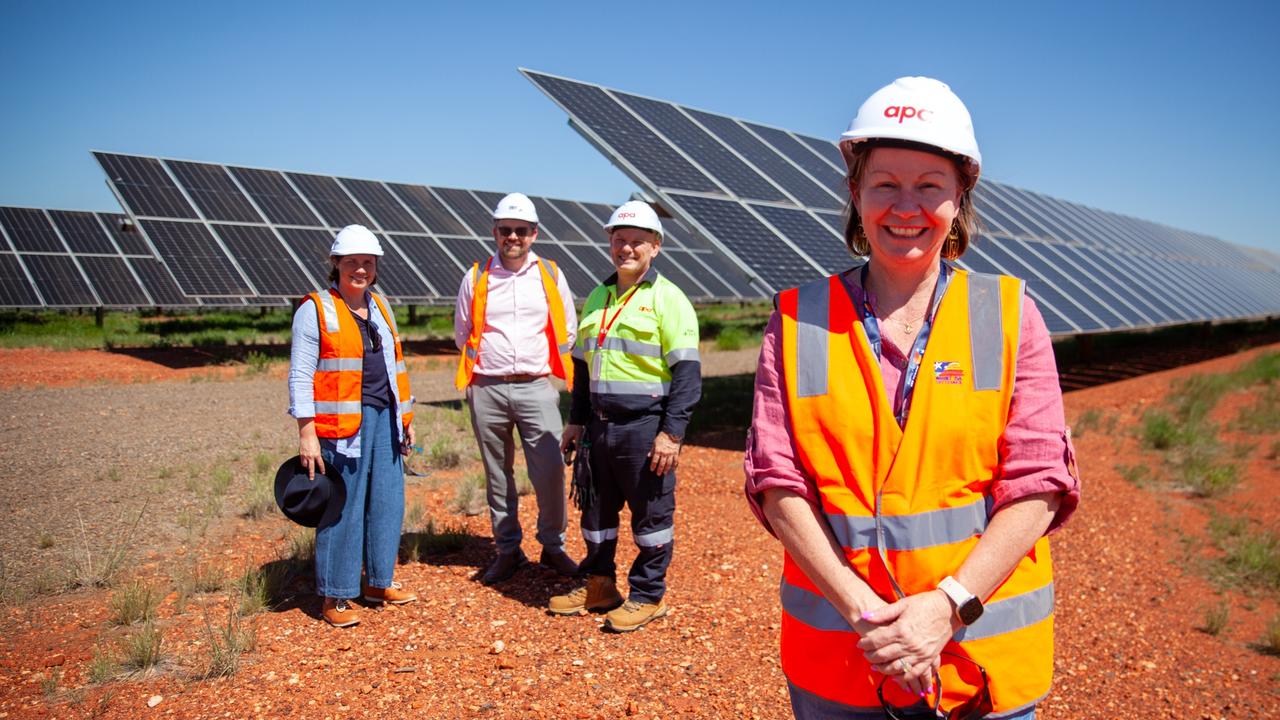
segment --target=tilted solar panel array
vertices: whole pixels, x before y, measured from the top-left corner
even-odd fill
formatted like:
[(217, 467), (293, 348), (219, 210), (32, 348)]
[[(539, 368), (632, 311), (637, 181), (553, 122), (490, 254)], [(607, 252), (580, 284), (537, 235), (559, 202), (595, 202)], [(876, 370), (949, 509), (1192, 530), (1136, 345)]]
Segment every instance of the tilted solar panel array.
[[(353, 222), (367, 226), (380, 237), (385, 253), (379, 264), (378, 286), (397, 302), (452, 304), (464, 271), (493, 254), (491, 211), (503, 193), (374, 181), (142, 156), (94, 152), (118, 198), (173, 273), (182, 292), (196, 298), (243, 298), (253, 304), (291, 300), (326, 284), (328, 249), (337, 230)], [(613, 271), (601, 226), (612, 210), (605, 205), (533, 196), (541, 224), (534, 251), (562, 266), (574, 295), (581, 299)], [(728, 285), (716, 276), (729, 270), (728, 262), (717, 249), (693, 239), (693, 233), (678, 225), (672, 231), (669, 256), (663, 260), (673, 278), (694, 300), (736, 299), (752, 291), (744, 284)]]
[[(766, 295), (851, 266), (857, 261), (843, 248), (842, 211), (847, 198), (842, 157), (833, 142), (579, 81), (523, 69), (525, 76), (570, 115), (570, 124), (664, 208), (692, 228), (700, 241), (721, 248), (750, 282), (755, 294)], [(1264, 256), (1210, 237), (1087, 207), (984, 179), (975, 194), (982, 232), (958, 264), (973, 270), (1011, 274), (1025, 279), (1053, 334), (1076, 334), (1280, 314), (1280, 270)]]
[[(130, 308), (157, 306), (176, 307), (207, 304), (183, 294), (165, 264), (157, 258), (141, 233), (125, 229), (126, 217), (120, 214), (10, 207), (0, 207), (0, 307), (24, 308), (97, 307)], [(244, 305), (242, 300), (236, 299), (228, 304)]]

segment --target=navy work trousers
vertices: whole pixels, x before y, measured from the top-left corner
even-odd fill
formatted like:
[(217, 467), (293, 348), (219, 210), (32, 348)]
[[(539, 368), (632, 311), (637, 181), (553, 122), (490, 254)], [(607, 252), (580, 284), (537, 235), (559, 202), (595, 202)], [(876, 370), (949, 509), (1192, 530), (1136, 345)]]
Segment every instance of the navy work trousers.
[(660, 476), (651, 471), (649, 454), (660, 425), (661, 415), (642, 415), (632, 418), (604, 421), (594, 416), (588, 424), (587, 433), (591, 443), (590, 460), (596, 496), (594, 504), (582, 513), (582, 531), (587, 547), (587, 555), (580, 565), (580, 571), (589, 575), (616, 576), (615, 559), (620, 512), (624, 504), (630, 509), (632, 534), (639, 551), (629, 572), (629, 599), (643, 603), (656, 603), (666, 594), (665, 574), (672, 558), (676, 479), (674, 470)]

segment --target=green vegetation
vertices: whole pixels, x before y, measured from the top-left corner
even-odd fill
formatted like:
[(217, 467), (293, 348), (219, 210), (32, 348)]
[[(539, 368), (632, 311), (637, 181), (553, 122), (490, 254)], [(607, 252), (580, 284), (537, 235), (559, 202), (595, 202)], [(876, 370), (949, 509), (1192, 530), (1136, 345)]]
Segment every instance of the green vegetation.
[(1218, 566), (1218, 577), (1226, 582), (1256, 589), (1280, 590), (1280, 534), (1271, 529), (1253, 530), (1245, 518), (1216, 515), (1210, 519), (1209, 526), (1210, 535), (1215, 545), (1222, 553)]
[(1209, 635), (1218, 636), (1223, 632), (1229, 623), (1230, 611), (1230, 605), (1224, 601), (1205, 609), (1201, 629)]
[(239, 669), (241, 656), (246, 652), (251, 651), (256, 644), (256, 629), (250, 624), (246, 624), (235, 610), (228, 609), (226, 624), (215, 629), (206, 614), (205, 621), (206, 635), (209, 657), (208, 665), (204, 674), (205, 678), (231, 676)]
[(448, 469), (457, 467), (462, 461), (462, 455), (453, 436), (449, 434), (440, 434), (432, 444), (429, 451), (430, 466), (441, 469)]
[(119, 662), (111, 651), (99, 644), (96, 648), (87, 670), (87, 678), (90, 683), (99, 684), (111, 680), (119, 671)]
[(109, 605), (110, 611), (109, 622), (116, 625), (131, 625), (140, 622), (154, 619), (161, 597), (153, 586), (140, 580), (136, 580), (119, 589), (112, 595)]
[(1267, 385), (1257, 394), (1253, 403), (1242, 407), (1234, 426), (1252, 434), (1267, 434), (1280, 432), (1280, 384), (1273, 383)]
[(106, 548), (98, 548), (89, 542), (82, 517), (77, 513), (80, 528), (81, 542), (72, 554), (68, 582), (71, 587), (111, 587), (124, 568), (130, 555), (132, 540), (140, 522), (148, 507), (145, 502), (134, 519), (124, 532), (114, 535)]
[(486, 480), (484, 473), (473, 473), (456, 480), (454, 486), (454, 496), (450, 503), (450, 509), (455, 512), (470, 516), (480, 515), (484, 510), (487, 502), (485, 495)]
[(1122, 479), (1138, 487), (1147, 487), (1152, 483), (1153, 479), (1152, 474), (1149, 467), (1145, 465), (1138, 465), (1116, 464), (1115, 469)]
[(1280, 615), (1276, 615), (1269, 623), (1264, 633), (1261, 644), (1263, 650), (1268, 653), (1274, 655), (1280, 655)]
[(239, 594), (239, 613), (246, 616), (256, 614), (270, 608), (282, 595), (290, 574), (289, 564), (277, 562), (268, 564), (260, 568), (247, 568), (237, 583)]
[(163, 633), (153, 620), (149, 620), (137, 630), (126, 637), (122, 643), (122, 647), (124, 655), (123, 664), (125, 668), (136, 671), (144, 671), (154, 667), (162, 660)]
[(528, 472), (526, 467), (521, 466), (515, 469), (515, 483), (518, 496), (527, 496), (533, 494), (535, 490), (529, 477)]
[(245, 500), (245, 508), (244, 515), (249, 518), (256, 519), (270, 515), (277, 509), (274, 492), (274, 479), (273, 475), (259, 471), (255, 471), (251, 478), (249, 490)]
[(308, 564), (313, 562), (315, 558), (315, 531), (303, 528), (294, 532), (289, 541), (289, 559), (298, 564)]

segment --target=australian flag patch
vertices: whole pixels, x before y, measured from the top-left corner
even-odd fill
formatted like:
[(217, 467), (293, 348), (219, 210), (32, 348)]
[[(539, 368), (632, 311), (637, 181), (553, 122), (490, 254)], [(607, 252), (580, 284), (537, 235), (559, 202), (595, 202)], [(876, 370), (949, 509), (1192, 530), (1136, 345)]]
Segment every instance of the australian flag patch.
[(962, 384), (964, 379), (964, 372), (957, 361), (934, 361), (934, 376), (936, 384)]

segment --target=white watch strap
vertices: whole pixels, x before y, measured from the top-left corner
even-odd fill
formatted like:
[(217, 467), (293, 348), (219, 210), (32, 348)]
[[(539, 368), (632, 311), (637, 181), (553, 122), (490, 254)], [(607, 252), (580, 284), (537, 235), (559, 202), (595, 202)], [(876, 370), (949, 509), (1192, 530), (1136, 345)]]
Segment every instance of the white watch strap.
[(974, 597), (973, 593), (969, 592), (966, 588), (951, 576), (947, 576), (936, 586), (947, 595), (957, 609)]

